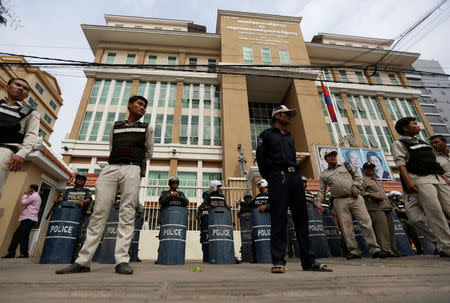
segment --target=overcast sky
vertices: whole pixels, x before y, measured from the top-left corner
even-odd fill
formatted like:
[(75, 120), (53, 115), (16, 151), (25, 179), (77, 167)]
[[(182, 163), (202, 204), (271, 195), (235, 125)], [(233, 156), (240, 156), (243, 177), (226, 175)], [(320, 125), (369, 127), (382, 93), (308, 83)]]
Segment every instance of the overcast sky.
[[(380, 0), (376, 1), (356, 0), (239, 0), (220, 1), (216, 0), (192, 0), (188, 1), (172, 0), (98, 0), (58, 1), (42, 0), (36, 1), (10, 0), (12, 10), (23, 25), (17, 29), (9, 27), (0, 27), (0, 51), (18, 54), (93, 61), (93, 55), (82, 32), (80, 24), (105, 25), (104, 14), (110, 14), (190, 20), (207, 27), (207, 32), (215, 32), (217, 13), (218, 9), (233, 10), (294, 16), (303, 16), (301, 27), (305, 41), (310, 41), (315, 33), (321, 32), (394, 39), (442, 0)], [(448, 1), (409, 37), (409, 41), (400, 50), (421, 53), (421, 59), (431, 59), (438, 60), (447, 72), (450, 73), (450, 5)], [(60, 153), (60, 142), (70, 131), (86, 81), (81, 69), (58, 69), (46, 69), (56, 77), (61, 88), (64, 102), (50, 139), (54, 152)]]

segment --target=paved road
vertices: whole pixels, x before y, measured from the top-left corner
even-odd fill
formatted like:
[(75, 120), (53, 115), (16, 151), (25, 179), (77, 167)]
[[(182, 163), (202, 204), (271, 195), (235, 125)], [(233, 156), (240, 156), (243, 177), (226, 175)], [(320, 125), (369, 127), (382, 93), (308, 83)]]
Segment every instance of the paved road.
[[(450, 259), (433, 256), (417, 256), (381, 260), (366, 258), (348, 261), (341, 258), (324, 259), (335, 271), (331, 273), (303, 272), (298, 261), (291, 261), (287, 264), (288, 272), (283, 275), (269, 273), (270, 265), (263, 264), (214, 265), (193, 262), (180, 266), (169, 266), (155, 265), (151, 260), (132, 264), (135, 269), (135, 275), (123, 276), (114, 273), (114, 265), (93, 263), (90, 273), (67, 275), (57, 275), (53, 272), (62, 265), (38, 265), (36, 260), (10, 259), (0, 259), (0, 302), (115, 302), (214, 302), (344, 302), (348, 303), (359, 302), (450, 302)], [(202, 272), (192, 272), (188, 270), (200, 265)]]

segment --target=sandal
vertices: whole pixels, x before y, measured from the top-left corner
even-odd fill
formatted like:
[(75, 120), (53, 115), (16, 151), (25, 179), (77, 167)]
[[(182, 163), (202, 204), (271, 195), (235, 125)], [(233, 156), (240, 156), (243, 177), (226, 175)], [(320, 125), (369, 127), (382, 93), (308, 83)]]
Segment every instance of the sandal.
[(285, 273), (286, 269), (287, 268), (283, 265), (274, 265), (271, 269), (271, 273)]
[(311, 267), (302, 269), (305, 271), (319, 271), (326, 272), (330, 272), (334, 271), (332, 269), (327, 266), (329, 265), (318, 263), (313, 263)]

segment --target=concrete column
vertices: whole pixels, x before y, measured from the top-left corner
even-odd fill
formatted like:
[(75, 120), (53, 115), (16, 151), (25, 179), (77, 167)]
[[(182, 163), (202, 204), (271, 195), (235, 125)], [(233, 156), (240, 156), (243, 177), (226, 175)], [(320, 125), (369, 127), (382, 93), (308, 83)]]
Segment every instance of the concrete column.
[(169, 174), (169, 178), (173, 176), (176, 176), (177, 173), (178, 159), (173, 158), (171, 159), (170, 160), (170, 165)]
[[(181, 51), (180, 53), (179, 51), (178, 60), (178, 64), (181, 65), (185, 65), (186, 63), (186, 53), (185, 51)], [(179, 67), (179, 69), (186, 69), (183, 67)]]
[(435, 135), (434, 134), (434, 132), (430, 125), (426, 116), (417, 98), (413, 98), (412, 100), (415, 107), (418, 113), (423, 125), (429, 136)]
[(396, 140), (400, 137), (399, 136), (397, 132), (396, 132), (394, 123), (391, 117), (386, 104), (384, 100), (383, 96), (380, 95), (376, 96), (384, 116), (388, 125), (388, 127), (395, 141)]
[(397, 73), (397, 75), (400, 81), (401, 85), (405, 88), (410, 88), (409, 83), (404, 73)]
[(341, 96), (346, 108), (347, 117), (349, 122), (350, 127), (356, 140), (358, 144), (358, 146), (363, 147), (363, 145), (361, 137), (359, 131), (358, 132), (356, 121), (353, 114), (348, 98), (347, 94), (343, 93), (342, 92)]
[(222, 161), (224, 181), (231, 177), (241, 177), (238, 159), (239, 152), (237, 148), (239, 143), (244, 150), (244, 154), (247, 160), (247, 164), (246, 171), (251, 166), (253, 157), (252, 153), (252, 149), (249, 114), (247, 90), (246, 83), (246, 77), (239, 75), (221, 75), (222, 119), (222, 137), (223, 159)]
[(176, 96), (176, 100), (174, 110), (174, 117), (172, 131), (172, 142), (175, 143), (179, 143), (179, 138), (181, 119), (182, 100), (183, 88), (183, 81), (178, 81), (177, 83)]
[(94, 63), (101, 63), (102, 59), (105, 49), (103, 48), (98, 48), (96, 52), (95, 59), (94, 58)]

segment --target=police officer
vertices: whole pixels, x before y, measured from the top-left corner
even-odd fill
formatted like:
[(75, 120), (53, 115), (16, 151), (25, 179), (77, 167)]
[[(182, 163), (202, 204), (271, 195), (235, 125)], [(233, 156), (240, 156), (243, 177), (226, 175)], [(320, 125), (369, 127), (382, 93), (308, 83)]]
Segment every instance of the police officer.
[(166, 191), (162, 191), (160, 196), (159, 201), (161, 208), (172, 206), (180, 206), (187, 207), (189, 204), (189, 202), (185, 195), (182, 191), (177, 191), (179, 184), (179, 179), (176, 177), (171, 177), (168, 182), (170, 189)]
[(40, 116), (38, 112), (34, 110), (30, 105), (24, 103), (23, 100), (27, 98), (30, 90), (30, 86), (28, 82), (21, 78), (11, 78), (5, 87), (7, 93), (7, 97), (0, 101), (0, 199), (2, 194), (4, 185), (6, 182), (9, 171), (17, 172), (23, 167), (26, 156), (32, 151), (33, 146), (37, 143), (40, 120)]
[(445, 137), (441, 135), (435, 135), (430, 137), (430, 143), (434, 150), (436, 158), (436, 160), (444, 170), (444, 175), (446, 176), (446, 180), (447, 184), (449, 184), (448, 180), (450, 179), (450, 155), (449, 151), (447, 147), (447, 141)]
[(375, 164), (366, 161), (363, 166), (363, 171), (365, 175), (362, 182), (362, 195), (365, 201), (366, 208), (372, 221), (372, 226), (376, 236), (377, 241), (386, 257), (400, 257), (399, 253), (397, 250), (394, 222), (392, 216), (392, 207), (382, 185), (377, 180), (375, 176)]
[(324, 200), (326, 195), (327, 186), (329, 186), (331, 194), (334, 198), (334, 208), (338, 218), (348, 251), (346, 255), (346, 259), (354, 259), (361, 258), (361, 252), (355, 239), (352, 215), (354, 215), (359, 225), (364, 236), (369, 253), (375, 258), (383, 258), (385, 255), (381, 250), (376, 240), (376, 237), (372, 227), (372, 222), (365, 206), (364, 200), (360, 194), (362, 183), (362, 177), (358, 168), (354, 168), (347, 162), (340, 164), (337, 163), (337, 150), (331, 149), (324, 152), (324, 158), (329, 167), (320, 173), (319, 180), (319, 186), (316, 206), (319, 212), (323, 212), (321, 204)]
[[(211, 206), (207, 206), (205, 202), (204, 202), (198, 207), (196, 219), (200, 221), (200, 243), (202, 244), (203, 260), (205, 263), (209, 262), (209, 249), (208, 244), (209, 240), (208, 227), (208, 210)], [(209, 189), (203, 193), (203, 201), (210, 193)]]
[(257, 185), (259, 192), (259, 194), (251, 201), (251, 205), (250, 205), (252, 209), (257, 207), (259, 211), (259, 212), (263, 213), (264, 212), (270, 212), (270, 206), (268, 190), (268, 182), (264, 179), (262, 179), (258, 181)]
[(152, 158), (154, 142), (154, 130), (150, 125), (138, 121), (145, 113), (148, 102), (143, 96), (131, 96), (128, 105), (129, 115), (126, 121), (116, 121), (111, 131), (110, 140), (111, 153), (108, 161), (109, 165), (104, 168), (98, 178), (96, 185), (96, 202), (93, 214), (90, 221), (85, 242), (77, 259), (73, 264), (55, 272), (59, 274), (86, 272), (90, 271), (90, 263), (100, 240), (117, 192), (120, 187), (121, 197), (119, 220), (115, 253), (116, 266), (115, 271), (119, 274), (132, 274), (133, 270), (129, 265), (129, 256), (128, 252), (134, 229), (135, 209), (135, 204), (138, 199), (138, 194), (140, 182), (146, 171), (146, 159)]
[(78, 253), (84, 241), (84, 236), (85, 230), (84, 226), (86, 222), (86, 218), (89, 214), (89, 208), (92, 201), (91, 193), (89, 189), (84, 187), (87, 179), (85, 172), (78, 172), (75, 176), (74, 187), (66, 189), (63, 193), (58, 199), (57, 202), (65, 201), (73, 204), (75, 207), (80, 209), (82, 215), (77, 236), (74, 247), (74, 252), (72, 257), (72, 261), (74, 261), (78, 255)]
[(249, 217), (251, 214), (252, 207), (251, 206), (252, 198), (252, 194), (248, 192), (247, 191), (244, 195), (243, 200), (240, 204), (240, 209), (237, 215), (238, 215), (239, 218), (244, 217)]
[(306, 190), (306, 189), (308, 185), (308, 181), (306, 177), (302, 176), (302, 182), (305, 189), (305, 194), (307, 203), (314, 203), (315, 198), (314, 197), (314, 196), (310, 191)]
[(399, 220), (408, 238), (412, 240), (416, 249), (416, 254), (421, 256), (424, 252), (423, 251), (422, 245), (416, 231), (413, 226), (409, 221), (407, 215), (404, 202), (403, 201), (402, 193), (397, 191), (392, 191), (387, 195), (393, 208), (396, 213)]
[(205, 193), (204, 201), (205, 205), (211, 207), (215, 208), (216, 207), (222, 207), (231, 208), (231, 205), (227, 204), (225, 200), (225, 198), (222, 192), (222, 185), (221, 181), (216, 180), (212, 180), (210, 183), (209, 191)]
[(327, 265), (317, 263), (309, 247), (308, 231), (308, 217), (305, 193), (299, 171), (299, 166), (296, 161), (296, 154), (294, 145), (294, 141), (290, 134), (286, 129), (291, 119), (295, 114), (295, 110), (288, 109), (284, 104), (273, 109), (272, 114), (273, 127), (265, 130), (258, 136), (257, 143), (256, 158), (261, 176), (268, 181), (269, 189), (269, 196), (271, 211), (271, 251), (273, 266), (271, 270), (274, 273), (285, 273), (285, 265), (286, 233), (287, 212), (288, 206), (290, 207), (296, 231), (297, 238), (300, 245), (300, 257), (303, 270), (332, 271)]
[[(391, 150), (403, 184), (408, 194), (412, 194), (415, 199), (409, 199), (405, 201), (408, 215), (408, 217), (414, 221), (418, 218), (422, 218), (424, 213), (425, 214), (431, 230), (436, 237), (440, 256), (445, 257), (450, 256), (450, 230), (445, 217), (444, 212), (449, 214), (450, 208), (450, 186), (446, 183), (446, 179), (444, 170), (438, 163), (431, 147), (425, 142), (415, 137), (420, 131), (420, 127), (417, 123), (415, 117), (405, 117), (398, 120), (394, 127), (401, 137), (393, 143)], [(410, 207), (407, 203), (417, 204), (417, 207)]]

